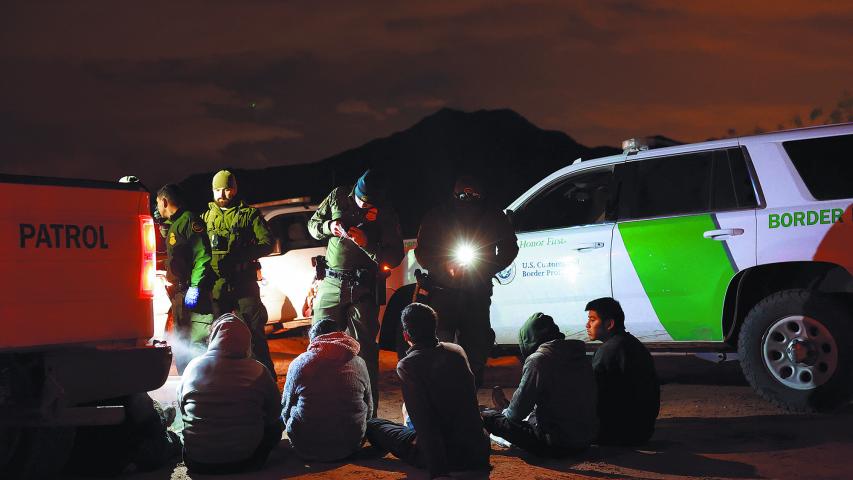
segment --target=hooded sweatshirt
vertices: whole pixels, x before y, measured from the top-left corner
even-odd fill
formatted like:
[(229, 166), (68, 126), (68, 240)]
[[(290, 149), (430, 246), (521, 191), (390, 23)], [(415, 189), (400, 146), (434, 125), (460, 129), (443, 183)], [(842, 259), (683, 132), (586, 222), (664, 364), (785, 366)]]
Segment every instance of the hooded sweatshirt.
[(594, 439), (598, 430), (598, 421), (596, 415), (596, 384), (591, 365), (586, 356), (584, 342), (577, 340), (566, 340), (550, 316), (536, 313), (527, 320), (519, 332), (519, 343), (524, 361), (521, 382), (504, 414), (511, 421), (520, 423), (532, 412), (536, 413), (528, 421), (542, 432), (549, 443), (554, 446), (577, 448), (587, 447)]
[(285, 423), (288, 436), (297, 454), (305, 460), (331, 461), (342, 459), (349, 456), (360, 448), (373, 407), (369, 374), (364, 360), (357, 355), (361, 347), (356, 340), (343, 332), (333, 332), (315, 337), (310, 343), (306, 352), (299, 355), (289, 366), (282, 398), (281, 418)]
[(185, 427), (183, 431), (185, 454), (194, 461), (211, 464), (236, 462), (248, 459), (259, 445), (266, 429), (278, 425), (278, 389), (267, 369), (259, 362), (250, 357), (251, 334), (247, 326), (238, 318), (228, 313), (215, 323), (207, 352), (191, 361), (184, 372), (177, 394)]

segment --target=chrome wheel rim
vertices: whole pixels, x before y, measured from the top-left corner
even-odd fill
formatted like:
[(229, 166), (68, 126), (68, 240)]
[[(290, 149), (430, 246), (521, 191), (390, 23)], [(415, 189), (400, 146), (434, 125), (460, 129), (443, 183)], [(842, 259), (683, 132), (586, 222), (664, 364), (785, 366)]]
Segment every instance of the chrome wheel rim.
[(767, 331), (762, 340), (762, 356), (765, 365), (775, 379), (787, 387), (798, 390), (811, 390), (827, 382), (833, 375), (837, 367), (838, 357), (837, 345), (831, 333), (821, 322), (808, 316), (794, 315), (777, 320)]

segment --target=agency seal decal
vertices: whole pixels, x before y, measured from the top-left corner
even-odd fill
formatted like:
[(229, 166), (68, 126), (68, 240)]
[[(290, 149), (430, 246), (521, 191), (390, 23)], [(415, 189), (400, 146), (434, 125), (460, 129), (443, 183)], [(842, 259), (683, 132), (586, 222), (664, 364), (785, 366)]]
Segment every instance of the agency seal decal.
[(506, 285), (512, 282), (516, 275), (516, 265), (514, 261), (510, 266), (495, 275), (500, 285)]

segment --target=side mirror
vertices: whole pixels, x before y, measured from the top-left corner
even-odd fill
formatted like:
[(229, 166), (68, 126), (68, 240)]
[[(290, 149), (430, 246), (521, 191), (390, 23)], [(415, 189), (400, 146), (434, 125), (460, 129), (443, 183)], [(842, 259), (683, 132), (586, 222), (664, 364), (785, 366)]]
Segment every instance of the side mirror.
[(504, 212), (510, 222), (510, 223), (515, 229), (516, 225), (516, 216), (514, 211), (510, 209), (505, 209)]

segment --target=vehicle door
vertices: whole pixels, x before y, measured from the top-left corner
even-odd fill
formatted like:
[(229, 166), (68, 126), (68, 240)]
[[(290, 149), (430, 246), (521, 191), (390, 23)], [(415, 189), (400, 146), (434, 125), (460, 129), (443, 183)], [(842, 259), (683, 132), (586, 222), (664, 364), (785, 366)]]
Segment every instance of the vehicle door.
[(542, 189), (519, 207), (512, 214), (518, 240), (519, 254), (511, 266), (499, 274), (492, 299), (491, 320), (498, 344), (517, 344), (518, 330), (527, 317), (536, 312), (542, 312), (552, 316), (569, 338), (584, 338), (586, 316), (583, 308), (590, 299), (611, 295), (610, 261), (609, 257), (614, 223), (608, 216), (608, 205), (613, 187), (613, 166), (571, 172)]
[(626, 328), (643, 341), (719, 341), (723, 340), (722, 313), (726, 291), (735, 273), (756, 264), (755, 210), (758, 197), (747, 160), (738, 146), (630, 161), (615, 168), (618, 184), (618, 221), (613, 238), (612, 268), (614, 297), (621, 303), (626, 315)]
[(313, 213), (312, 211), (299, 211), (270, 216), (267, 221), (277, 240), (277, 250), (271, 255), (260, 259), (261, 267), (259, 283), (261, 298), (268, 312), (268, 324), (303, 318), (303, 305), (314, 280), (315, 269), (311, 262), (312, 257), (325, 254), (325, 241), (318, 241), (311, 237), (307, 228), (307, 223)]

